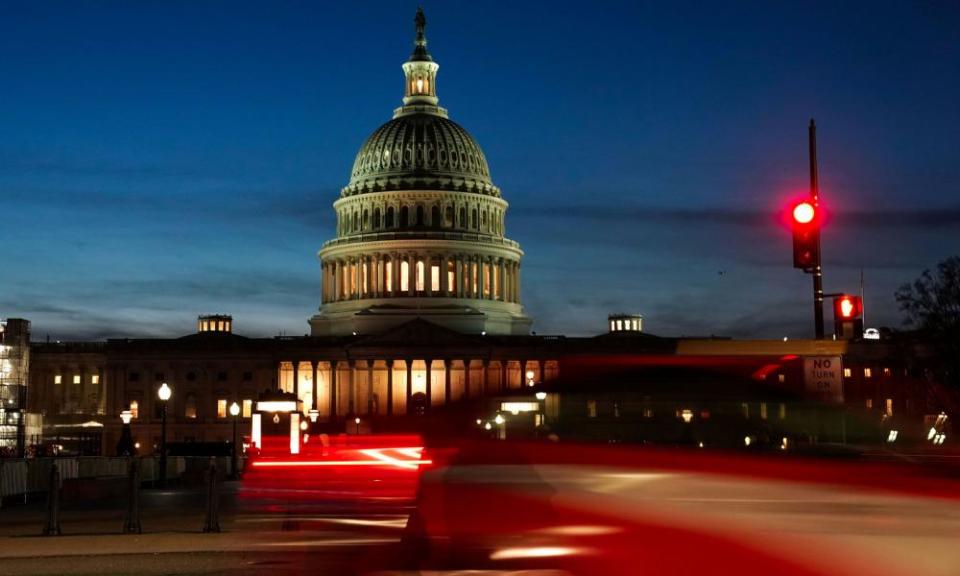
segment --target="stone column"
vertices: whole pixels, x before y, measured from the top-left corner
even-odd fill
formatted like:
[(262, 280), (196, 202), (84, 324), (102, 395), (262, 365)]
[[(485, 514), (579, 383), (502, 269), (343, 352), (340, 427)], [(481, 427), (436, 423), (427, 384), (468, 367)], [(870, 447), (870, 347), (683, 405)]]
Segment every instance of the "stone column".
[(447, 359), (443, 360), (445, 374), (444, 385), (444, 404), (449, 404), (451, 401), (451, 360)]
[(406, 359), (406, 406), (405, 410), (407, 414), (411, 414), (410, 413), (412, 394), (412, 366), (413, 360), (409, 359)]
[(443, 254), (440, 259), (440, 290), (442, 296), (449, 296), (450, 289), (449, 285), (448, 258), (447, 254)]
[(349, 370), (348, 393), (348, 414), (352, 414), (356, 415), (356, 376), (356, 360), (348, 360)]
[(506, 278), (507, 270), (507, 266), (502, 257), (497, 260), (497, 290), (499, 298), (497, 299), (503, 302), (507, 302), (507, 282)]
[(424, 289), (426, 296), (431, 297), (433, 296), (433, 292), (432, 288), (433, 284), (432, 280), (433, 272), (432, 261), (433, 263), (433, 256), (428, 254), (425, 258), (424, 263)]
[(400, 274), (401, 270), (400, 265), (400, 257), (398, 253), (392, 253), (391, 258), (392, 273), (391, 280), (392, 285), (391, 288), (391, 296), (395, 297), (401, 294), (400, 289)]
[(337, 386), (338, 361), (334, 360), (330, 360), (331, 370), (331, 375), (329, 385), (329, 401), (330, 407), (329, 420), (331, 421), (335, 420), (337, 412)]
[(480, 396), (482, 397), (486, 395), (486, 388), (488, 384), (489, 380), (489, 359), (483, 359), (483, 383), (480, 389)]
[(293, 391), (299, 399), (299, 380), (298, 376), (299, 364), (299, 360), (293, 360)]
[(429, 412), (432, 405), (432, 359), (428, 358), (425, 360), (426, 366), (425, 390), (426, 400), (426, 410)]
[(389, 417), (393, 415), (393, 370), (394, 360), (386, 360), (387, 370), (387, 377), (386, 413)]
[(408, 253), (408, 296), (416, 296), (416, 255), (413, 253)]
[(311, 366), (312, 386), (312, 409), (317, 411), (318, 407), (318, 383), (317, 362), (312, 360), (310, 362)]
[(367, 414), (372, 415), (374, 384), (374, 361), (368, 359), (367, 362), (368, 371), (367, 380)]

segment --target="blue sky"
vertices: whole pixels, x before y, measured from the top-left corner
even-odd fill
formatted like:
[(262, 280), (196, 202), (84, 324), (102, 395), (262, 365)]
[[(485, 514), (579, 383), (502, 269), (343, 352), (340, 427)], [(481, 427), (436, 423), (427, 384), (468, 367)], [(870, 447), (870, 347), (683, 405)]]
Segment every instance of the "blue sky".
[[(438, 87), (441, 103), (483, 146), (495, 180), (510, 203), (506, 232), (525, 248), (523, 300), (538, 333), (590, 334), (602, 331), (609, 311), (643, 312), (649, 332), (668, 335), (806, 336), (811, 334), (810, 278), (791, 268), (790, 237), (776, 213), (807, 186), (806, 125), (811, 116), (819, 125), (822, 191), (832, 216), (823, 236), (827, 292), (856, 290), (864, 268), (868, 326), (901, 324), (892, 291), (960, 248), (960, 74), (960, 5), (949, 2), (501, 3), (425, 1), (430, 49), (441, 66)], [(118, 2), (6, 3), (0, 6), (0, 267), (0, 316), (33, 319), (35, 336), (64, 339), (188, 333), (198, 313), (232, 313), (238, 331), (250, 335), (303, 334), (319, 300), (318, 247), (333, 234), (333, 203), (362, 142), (401, 103), (403, 62), (411, 50), (414, 5), (400, 2)]]

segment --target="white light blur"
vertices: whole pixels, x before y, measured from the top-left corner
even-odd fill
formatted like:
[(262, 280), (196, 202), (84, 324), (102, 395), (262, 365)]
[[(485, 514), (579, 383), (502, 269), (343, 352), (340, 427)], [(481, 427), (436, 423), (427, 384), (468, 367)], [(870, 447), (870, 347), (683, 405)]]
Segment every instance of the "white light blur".
[(545, 400), (547, 396), (546, 392), (540, 391), (535, 394), (536, 399), (540, 401), (541, 401)]
[(893, 443), (897, 440), (898, 434), (898, 430), (890, 430), (888, 434), (887, 441), (889, 443)]
[(750, 436), (746, 436), (744, 439), (744, 445), (746, 446), (750, 446), (752, 442), (752, 438)]
[(499, 414), (497, 414), (494, 420), (496, 424), (500, 425), (504, 424), (505, 420), (503, 416)]
[(492, 426), (490, 422), (486, 422), (484, 425), (484, 429), (489, 431), (490, 429), (491, 431)]
[(160, 400), (165, 402), (169, 400), (172, 394), (172, 390), (171, 389), (166, 382), (161, 384), (158, 390), (158, 397)]
[(937, 431), (935, 427), (931, 427), (928, 432), (927, 436), (927, 440), (933, 440), (937, 434)]
[(262, 446), (261, 441), (261, 414), (257, 413), (252, 415), (251, 428), (251, 444), (259, 448)]
[(257, 401), (257, 411), (266, 412), (294, 412), (296, 409), (296, 402), (292, 401)]
[(491, 560), (502, 560), (555, 557), (575, 555), (584, 553), (585, 549), (579, 548), (556, 546), (541, 546), (539, 547), (526, 547), (504, 548), (496, 550), (490, 555)]
[(692, 422), (693, 418), (693, 414), (692, 410), (688, 409), (681, 410), (681, 417), (684, 422), (688, 423)]

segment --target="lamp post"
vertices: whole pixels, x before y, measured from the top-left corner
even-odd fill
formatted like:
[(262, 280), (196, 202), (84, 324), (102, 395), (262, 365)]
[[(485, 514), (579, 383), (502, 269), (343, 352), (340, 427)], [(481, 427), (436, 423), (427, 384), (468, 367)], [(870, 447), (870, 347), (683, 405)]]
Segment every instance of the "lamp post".
[(229, 406), (229, 412), (232, 417), (232, 439), (231, 462), (231, 477), (234, 479), (238, 478), (237, 467), (237, 420), (240, 413), (240, 405), (235, 401)]
[(133, 444), (130, 424), (132, 419), (132, 412), (129, 410), (125, 410), (120, 413), (120, 416), (123, 426), (121, 438), (117, 450), (119, 456), (129, 456), (133, 454)]
[(162, 406), (161, 438), (160, 455), (160, 464), (159, 485), (161, 489), (166, 488), (167, 464), (166, 429), (167, 423), (167, 405), (172, 393), (171, 389), (165, 381), (159, 388), (157, 394)]
[(360, 429), (360, 425), (361, 419), (357, 416), (354, 420), (356, 427), (356, 435), (359, 435)]

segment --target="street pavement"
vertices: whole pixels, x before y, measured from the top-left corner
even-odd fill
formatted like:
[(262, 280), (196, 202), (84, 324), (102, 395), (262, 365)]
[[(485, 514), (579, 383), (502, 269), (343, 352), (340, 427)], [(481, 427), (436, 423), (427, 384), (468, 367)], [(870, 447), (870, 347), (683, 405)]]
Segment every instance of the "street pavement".
[(141, 490), (141, 534), (122, 534), (125, 505), (123, 498), (64, 503), (61, 513), (62, 536), (42, 537), (46, 506), (43, 501), (0, 507), (0, 575), (59, 574), (81, 575), (142, 574), (261, 574), (268, 570), (272, 574), (349, 574), (380, 570), (379, 559), (392, 557), (409, 514), (409, 502), (357, 506), (351, 501), (304, 501), (294, 498), (244, 498), (238, 493), (236, 482), (222, 485), (219, 533), (202, 533), (205, 516), (205, 495), (202, 489)]

